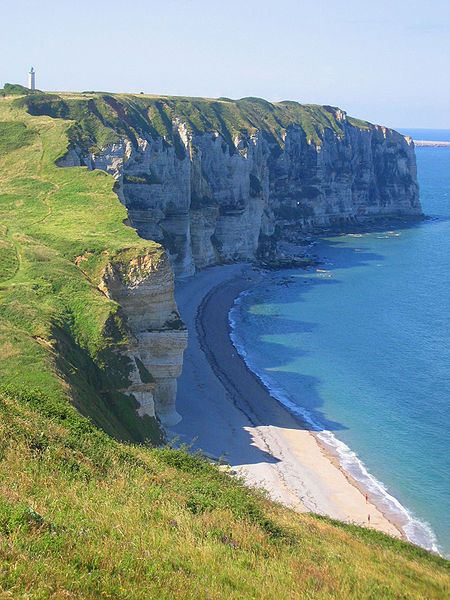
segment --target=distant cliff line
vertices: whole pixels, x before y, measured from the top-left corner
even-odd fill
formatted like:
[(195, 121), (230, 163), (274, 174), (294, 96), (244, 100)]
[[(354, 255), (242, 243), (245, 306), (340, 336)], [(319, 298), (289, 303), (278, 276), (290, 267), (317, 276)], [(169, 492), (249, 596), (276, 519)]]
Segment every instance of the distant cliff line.
[(413, 140), (415, 146), (420, 147), (450, 147), (450, 142), (448, 141), (441, 141), (419, 140)]
[[(180, 419), (175, 409), (176, 380), (180, 373), (187, 334), (173, 299), (173, 275), (184, 277), (210, 265), (247, 260), (274, 266), (302, 260), (312, 235), (328, 227), (366, 226), (376, 220), (417, 218), (420, 214), (413, 142), (394, 131), (350, 118), (341, 109), (286, 102), (272, 104), (253, 97), (237, 101), (99, 94), (50, 94), (6, 88), (2, 93), (0, 151), (5, 178), (15, 183), (5, 196), (4, 217), (9, 276), (25, 278), (26, 286), (7, 283), (9, 297), (2, 303), (8, 344), (13, 331), (18, 336), (11, 354), (2, 356), (3, 372), (12, 380), (20, 369), (30, 380), (53, 385), (59, 394), (69, 394), (80, 410), (121, 439), (145, 440), (145, 429), (159, 436), (155, 415), (169, 427)], [(32, 267), (24, 269), (24, 261), (15, 260), (12, 251), (19, 242), (9, 232), (28, 235), (20, 243), (31, 251), (19, 250)], [(40, 357), (29, 365), (29, 348)], [(173, 270), (160, 245), (146, 240), (161, 241), (166, 250)], [(58, 169), (54, 166), (83, 166), (87, 169)], [(26, 362), (17, 370), (17, 356)], [(114, 175), (115, 182), (98, 170)], [(20, 337), (26, 324), (27, 337)], [(36, 239), (41, 250), (34, 252)]]
[(176, 276), (187, 276), (209, 265), (238, 261), (260, 261), (266, 264), (301, 259), (305, 251), (305, 237), (325, 227), (345, 228), (352, 224), (364, 224), (383, 217), (418, 218), (422, 213), (419, 199), (413, 141), (390, 129), (351, 118), (342, 110), (329, 106), (303, 105), (290, 101), (271, 103), (254, 97), (236, 100), (94, 93), (56, 95), (36, 93), (17, 100), (32, 114), (72, 119), (69, 152), (57, 162), (61, 166), (85, 165), (90, 169), (102, 169), (116, 177), (116, 193), (128, 210), (129, 222), (143, 238), (161, 242), (167, 251)]

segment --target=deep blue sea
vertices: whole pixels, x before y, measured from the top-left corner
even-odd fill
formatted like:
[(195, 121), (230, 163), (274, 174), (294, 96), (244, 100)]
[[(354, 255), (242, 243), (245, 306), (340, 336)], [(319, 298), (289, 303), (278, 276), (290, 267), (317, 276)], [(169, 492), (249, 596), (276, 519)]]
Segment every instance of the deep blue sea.
[[(414, 226), (364, 234), (332, 237), (321, 240), (313, 249), (323, 262), (317, 269), (283, 271), (270, 276), (262, 285), (240, 296), (230, 314), (233, 330), (233, 340), (249, 365), (271, 389), (274, 395), (307, 422), (338, 455), (343, 466), (356, 477), (388, 514), (400, 519), (409, 538), (419, 544), (450, 556), (450, 491), (449, 487), (450, 361), (449, 337), (450, 325), (450, 148), (418, 147), (416, 151), (421, 200), (424, 213), (433, 217)], [(450, 131), (422, 130), (400, 130), (416, 139), (450, 140)]]

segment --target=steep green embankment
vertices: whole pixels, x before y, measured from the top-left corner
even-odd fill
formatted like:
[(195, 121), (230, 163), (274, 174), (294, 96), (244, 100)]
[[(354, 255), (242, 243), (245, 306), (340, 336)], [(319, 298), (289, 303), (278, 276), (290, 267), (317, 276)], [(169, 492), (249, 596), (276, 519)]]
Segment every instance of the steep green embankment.
[[(112, 179), (104, 173), (83, 168), (58, 169), (53, 162), (66, 151), (68, 122), (43, 116), (31, 116), (6, 97), (0, 99), (0, 372), (3, 389), (0, 393), (0, 598), (71, 598), (175, 599), (393, 598), (444, 598), (449, 581), (447, 562), (420, 549), (371, 530), (336, 523), (309, 515), (299, 515), (268, 501), (208, 463), (184, 452), (119, 443), (96, 426), (119, 438), (139, 440), (149, 436), (153, 423), (137, 419), (130, 399), (110, 389), (122, 386), (127, 372), (114, 350), (127, 342), (124, 319), (118, 306), (97, 290), (98, 278), (106, 262), (127, 262), (136, 255), (162, 252), (158, 245), (142, 240), (121, 222), (127, 215), (112, 191)], [(94, 421), (94, 426), (74, 409), (71, 402)], [(83, 272), (77, 267), (77, 257), (82, 257)]]
[[(32, 117), (23, 110), (14, 107), (10, 97), (0, 98), (0, 383), (16, 388), (44, 390), (56, 398), (70, 398), (81, 411), (109, 433), (122, 439), (143, 440), (156, 434), (155, 423), (137, 418), (134, 400), (114, 390), (127, 387), (128, 369), (125, 361), (118, 359), (117, 352), (128, 340), (120, 308), (97, 289), (100, 273), (107, 262), (120, 261), (125, 249), (127, 258), (146, 253), (157, 255), (163, 251), (157, 244), (139, 239), (133, 230), (122, 224), (127, 215), (112, 190), (113, 179), (99, 171), (88, 173), (85, 168), (61, 169), (53, 164), (66, 150), (68, 141), (66, 133), (70, 123), (45, 117)], [(83, 257), (83, 272), (77, 267), (76, 258)]]
[(444, 598), (450, 580), (447, 562), (411, 545), (367, 529), (335, 523), (306, 514), (300, 515), (267, 501), (210, 464), (181, 451), (121, 445), (87, 423), (70, 405), (33, 394), (18, 396), (0, 394), (0, 486), (0, 586), (5, 598), (109, 598), (129, 600), (168, 599), (216, 600), (271, 599), (384, 599)]

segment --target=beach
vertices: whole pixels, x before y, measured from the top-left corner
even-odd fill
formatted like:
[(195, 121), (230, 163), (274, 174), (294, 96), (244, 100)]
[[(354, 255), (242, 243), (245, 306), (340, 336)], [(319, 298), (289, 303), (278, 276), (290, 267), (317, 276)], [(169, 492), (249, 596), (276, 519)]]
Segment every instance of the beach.
[(178, 381), (177, 408), (183, 420), (167, 432), (169, 437), (199, 449), (208, 457), (226, 464), (250, 485), (264, 488), (272, 499), (301, 512), (310, 511), (345, 521), (370, 527), (397, 536), (405, 537), (399, 525), (388, 519), (343, 470), (335, 457), (319, 441), (315, 433), (273, 398), (265, 386), (248, 368), (231, 343), (228, 314), (237, 296), (257, 283), (264, 275), (254, 271), (249, 264), (237, 264), (209, 268), (190, 278), (177, 282), (175, 294), (180, 313), (189, 330), (189, 344), (185, 352), (183, 372)]

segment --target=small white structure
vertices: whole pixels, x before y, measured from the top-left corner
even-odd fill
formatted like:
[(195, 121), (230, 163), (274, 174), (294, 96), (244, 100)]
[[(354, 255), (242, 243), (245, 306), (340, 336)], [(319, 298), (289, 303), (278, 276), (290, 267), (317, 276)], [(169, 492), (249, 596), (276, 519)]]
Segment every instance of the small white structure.
[(35, 88), (35, 71), (33, 67), (31, 67), (29, 72), (28, 75), (28, 88), (34, 90)]

